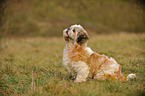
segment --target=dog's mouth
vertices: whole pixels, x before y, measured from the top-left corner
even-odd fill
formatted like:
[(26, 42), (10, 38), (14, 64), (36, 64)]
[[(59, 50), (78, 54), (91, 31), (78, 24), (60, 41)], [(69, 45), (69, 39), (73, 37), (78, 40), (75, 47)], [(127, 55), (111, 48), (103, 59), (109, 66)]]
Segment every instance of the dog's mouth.
[(65, 38), (66, 41), (69, 41), (70, 39), (69, 35), (68, 37), (67, 35)]

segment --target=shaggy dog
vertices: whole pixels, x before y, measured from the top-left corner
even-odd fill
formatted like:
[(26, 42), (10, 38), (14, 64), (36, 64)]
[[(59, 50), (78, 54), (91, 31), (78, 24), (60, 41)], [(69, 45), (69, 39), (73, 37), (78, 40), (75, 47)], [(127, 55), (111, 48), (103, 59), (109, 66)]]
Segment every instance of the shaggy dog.
[(89, 39), (88, 35), (85, 29), (80, 25), (72, 25), (71, 27), (64, 30), (63, 32), (63, 36), (66, 42), (66, 45), (63, 52), (63, 64), (68, 70), (71, 74), (75, 80), (75, 82), (79, 82), (86, 81), (86, 78), (89, 77), (94, 78), (92, 79), (102, 80), (109, 79), (125, 81), (127, 80), (121, 72), (121, 66), (112, 58), (110, 58), (104, 55), (101, 55), (92, 51), (91, 48), (87, 47), (87, 42)]

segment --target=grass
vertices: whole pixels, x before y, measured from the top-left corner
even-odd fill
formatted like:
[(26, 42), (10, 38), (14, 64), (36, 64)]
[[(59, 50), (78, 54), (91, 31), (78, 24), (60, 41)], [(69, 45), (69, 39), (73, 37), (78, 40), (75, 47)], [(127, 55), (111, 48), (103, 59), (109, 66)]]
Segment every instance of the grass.
[(111, 81), (106, 80), (104, 81), (100, 81), (89, 79), (85, 82), (81, 83), (75, 83), (70, 79), (70, 75), (67, 70), (63, 67), (62, 62), (62, 54), (65, 43), (62, 37), (41, 37), (15, 38), (8, 38), (2, 41), (2, 50), (0, 54), (0, 95), (5, 96), (9, 95), (14, 96), (22, 95), (27, 96), (67, 96), (141, 96), (145, 95), (145, 57), (145, 34), (135, 34), (119, 33), (121, 34), (101, 35), (94, 35), (90, 36), (90, 40), (88, 44), (93, 50), (101, 54), (104, 54), (109, 56), (115, 58), (122, 67), (122, 72), (126, 77), (130, 73), (135, 73), (137, 76), (137, 78), (131, 81), (127, 82)]
[[(141, 7), (142, 3), (137, 5), (136, 0), (92, 0), (88, 1), (76, 0), (70, 1), (72, 0), (42, 0), (41, 2), (38, 0), (34, 0), (28, 1), (24, 0), (18, 1), (20, 0), (7, 0), (3, 3), (4, 0), (2, 0), (0, 5), (0, 26), (0, 92), (0, 96), (12, 95), (13, 96), (24, 95), (29, 96), (33, 95), (48, 96), (70, 96), (68, 95), (75, 96), (124, 96), (128, 95), (135, 96), (145, 96), (145, 73), (144, 69), (145, 65), (145, 36), (144, 32), (145, 28), (145, 20), (144, 7)], [(75, 83), (70, 79), (70, 75), (67, 70), (63, 67), (62, 62), (62, 54), (65, 43), (62, 37), (62, 30), (67, 27), (71, 25), (76, 23), (81, 25), (90, 32), (90, 40), (88, 45), (95, 51), (102, 54), (115, 58), (122, 67), (122, 73), (126, 76), (130, 73), (135, 73), (137, 76), (137, 78), (129, 82), (109, 81), (100, 81), (89, 79), (85, 82), (81, 83)], [(103, 33), (97, 36), (96, 33)]]

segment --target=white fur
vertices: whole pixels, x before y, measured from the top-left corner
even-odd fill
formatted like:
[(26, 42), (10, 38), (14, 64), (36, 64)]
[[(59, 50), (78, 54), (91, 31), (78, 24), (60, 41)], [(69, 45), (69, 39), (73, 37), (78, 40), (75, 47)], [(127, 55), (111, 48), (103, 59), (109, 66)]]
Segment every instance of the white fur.
[(115, 61), (113, 62), (117, 63), (115, 59), (111, 57), (110, 56), (110, 60)]
[(74, 70), (77, 74), (75, 82), (77, 82), (86, 81), (86, 77), (87, 78), (89, 73), (89, 69), (88, 65), (84, 62), (80, 61), (76, 62), (74, 62), (74, 65), (73, 63), (71, 67), (75, 69)]
[(90, 47), (86, 47), (85, 50), (91, 55), (93, 53), (94, 53), (91, 49)]
[(74, 24), (76, 25), (72, 25), (71, 28), (76, 27), (80, 27), (78, 28), (85, 29), (80, 25)]
[(127, 81), (129, 81), (131, 79), (136, 78), (136, 75), (132, 73), (127, 76)]
[[(117, 72), (119, 69), (120, 65), (115, 63), (115, 64), (108, 65), (106, 68), (105, 66), (103, 70), (98, 70), (98, 72), (94, 78), (100, 80), (105, 80), (106, 78), (105, 79), (104, 77), (108, 75), (109, 77), (109, 75), (113, 76), (117, 75), (113, 72)], [(103, 67), (103, 66), (102, 65), (102, 67)], [(102, 77), (103, 77), (103, 78), (102, 78)]]
[(87, 78), (89, 73), (89, 69), (88, 65), (84, 62), (81, 61), (75, 62), (70, 61), (67, 55), (68, 51), (66, 47), (65, 46), (63, 53), (63, 64), (74, 77), (74, 79), (76, 75), (76, 77), (75, 82), (79, 82), (86, 81), (86, 77)]

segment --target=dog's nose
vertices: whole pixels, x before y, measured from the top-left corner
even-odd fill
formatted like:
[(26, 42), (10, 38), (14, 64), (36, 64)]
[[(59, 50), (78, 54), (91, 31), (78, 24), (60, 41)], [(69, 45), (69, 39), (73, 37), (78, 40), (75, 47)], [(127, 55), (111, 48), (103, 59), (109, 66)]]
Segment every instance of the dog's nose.
[(71, 29), (69, 27), (66, 32), (67, 36), (68, 35), (68, 31)]

